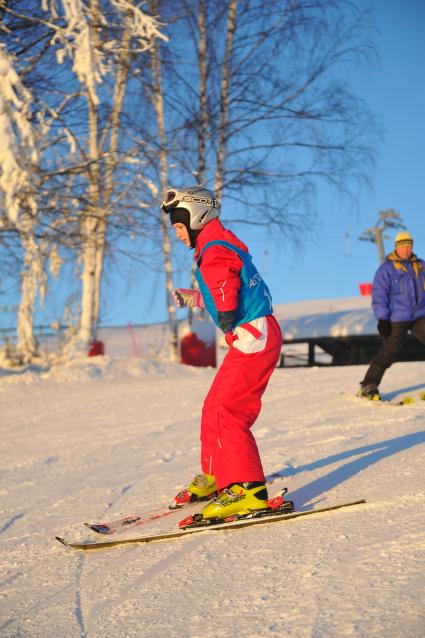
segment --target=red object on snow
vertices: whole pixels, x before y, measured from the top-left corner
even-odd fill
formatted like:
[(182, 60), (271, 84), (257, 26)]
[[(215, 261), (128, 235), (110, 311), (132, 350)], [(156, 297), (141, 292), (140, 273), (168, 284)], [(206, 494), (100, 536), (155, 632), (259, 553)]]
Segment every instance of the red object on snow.
[(359, 283), (360, 294), (363, 296), (367, 296), (372, 294), (372, 290), (373, 286), (372, 283), (361, 283), (360, 285)]
[(94, 340), (90, 345), (90, 349), (88, 353), (89, 358), (90, 357), (95, 356), (104, 355), (104, 342), (99, 340)]
[(212, 343), (207, 344), (203, 341), (195, 334), (191, 332), (185, 335), (180, 341), (181, 363), (183, 364), (201, 367), (216, 367), (216, 352), (215, 339)]

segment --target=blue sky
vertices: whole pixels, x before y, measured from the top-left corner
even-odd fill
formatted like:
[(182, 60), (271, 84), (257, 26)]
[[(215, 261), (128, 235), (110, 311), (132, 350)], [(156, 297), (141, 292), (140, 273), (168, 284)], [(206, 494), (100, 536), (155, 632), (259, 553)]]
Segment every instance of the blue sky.
[[(359, 235), (376, 223), (381, 209), (393, 208), (400, 214), (415, 240), (414, 251), (425, 259), (425, 126), (424, 122), (425, 104), (425, 3), (420, 0), (381, 0), (374, 2), (358, 2), (362, 6), (374, 9), (375, 23), (379, 30), (376, 43), (381, 62), (370, 69), (360, 69), (352, 78), (353, 90), (362, 97), (385, 130), (373, 178), (373, 192), (363, 192), (357, 202), (357, 211), (348, 206), (341, 210), (338, 202), (322, 193), (319, 204), (319, 212), (323, 222), (316, 236), (299, 256), (270, 246), (267, 274), (276, 302), (285, 302), (303, 299), (349, 297), (359, 294), (358, 283), (371, 281), (379, 262), (375, 244), (358, 240)], [(385, 244), (386, 252), (392, 250), (395, 231), (391, 231)], [(280, 261), (281, 265), (277, 274), (274, 267)]]
[[(356, 70), (351, 77), (351, 85), (375, 115), (384, 132), (375, 171), (372, 176), (373, 188), (360, 194), (355, 206), (341, 203), (325, 191), (321, 193), (318, 206), (321, 222), (314, 237), (306, 244), (301, 252), (295, 252), (291, 246), (274, 244), (246, 228), (237, 232), (248, 244), (258, 269), (263, 273), (272, 293), (275, 304), (300, 300), (341, 298), (359, 295), (359, 283), (371, 281), (379, 262), (376, 244), (357, 240), (360, 235), (377, 222), (380, 209), (393, 208), (400, 214), (415, 240), (414, 251), (425, 259), (425, 127), (424, 123), (425, 103), (425, 3), (421, 0), (357, 0), (359, 7), (372, 9), (378, 33), (375, 44), (381, 61), (370, 68)], [(166, 319), (161, 277), (141, 272), (138, 281), (114, 291), (114, 298), (106, 301), (102, 324), (143, 323)], [(386, 253), (392, 249), (395, 232), (391, 230), (385, 243)], [(179, 284), (188, 286), (189, 274)]]
[[(360, 8), (372, 8), (377, 29), (376, 46), (381, 61), (371, 67), (354, 70), (349, 84), (375, 115), (384, 132), (375, 171), (372, 176), (373, 188), (360, 194), (355, 205), (343, 204), (323, 189), (318, 202), (318, 212), (321, 220), (314, 236), (297, 252), (288, 244), (276, 244), (246, 227), (237, 232), (248, 245), (258, 269), (262, 272), (272, 292), (274, 303), (283, 303), (301, 300), (350, 297), (359, 295), (359, 283), (371, 281), (379, 262), (375, 244), (358, 240), (359, 235), (377, 222), (380, 209), (393, 208), (400, 214), (415, 240), (414, 251), (425, 259), (425, 127), (424, 123), (425, 103), (425, 2), (421, 0), (356, 0)], [(166, 320), (163, 277), (135, 264), (131, 278), (109, 274), (105, 282), (101, 325), (115, 325), (148, 323)], [(60, 301), (50, 298), (45, 309), (37, 318), (37, 323), (47, 324), (54, 318), (59, 318)], [(385, 243), (386, 253), (392, 249), (395, 232), (389, 232)], [(181, 274), (178, 285), (188, 286), (190, 275), (189, 271)], [(3, 316), (1, 323), (6, 325), (10, 322)], [(59, 298), (67, 293), (59, 288)]]

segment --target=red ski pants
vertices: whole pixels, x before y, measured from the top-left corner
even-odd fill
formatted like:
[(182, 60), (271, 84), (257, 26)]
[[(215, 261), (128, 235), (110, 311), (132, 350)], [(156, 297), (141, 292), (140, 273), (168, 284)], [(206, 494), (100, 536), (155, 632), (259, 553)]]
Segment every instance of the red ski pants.
[(248, 330), (241, 326), (235, 331), (239, 338), (228, 351), (217, 373), (205, 400), (202, 413), (201, 430), (201, 463), (203, 472), (215, 476), (217, 488), (222, 489), (235, 482), (255, 481), (264, 482), (265, 478), (257, 446), (251, 428), (258, 416), (261, 408), (261, 398), (278, 361), (282, 345), (282, 334), (275, 318), (271, 315), (246, 324)]

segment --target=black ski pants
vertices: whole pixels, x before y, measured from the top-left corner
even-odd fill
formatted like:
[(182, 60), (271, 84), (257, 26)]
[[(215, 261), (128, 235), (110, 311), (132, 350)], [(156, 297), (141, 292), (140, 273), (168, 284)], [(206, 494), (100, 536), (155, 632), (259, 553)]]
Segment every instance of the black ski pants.
[(370, 384), (374, 384), (379, 385), (385, 372), (394, 362), (402, 348), (409, 330), (421, 343), (425, 344), (425, 316), (416, 321), (412, 322), (399, 322), (391, 323), (391, 333), (389, 337), (383, 337), (383, 343), (381, 348), (377, 354), (372, 358), (369, 368), (362, 383), (363, 385)]

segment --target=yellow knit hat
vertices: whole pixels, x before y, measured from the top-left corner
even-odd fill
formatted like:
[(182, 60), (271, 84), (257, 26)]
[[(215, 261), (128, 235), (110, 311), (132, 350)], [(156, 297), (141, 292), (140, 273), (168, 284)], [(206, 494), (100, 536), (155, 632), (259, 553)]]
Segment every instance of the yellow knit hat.
[(396, 246), (402, 244), (409, 243), (413, 244), (413, 238), (411, 234), (407, 231), (401, 231), (396, 235), (395, 240), (395, 244)]

